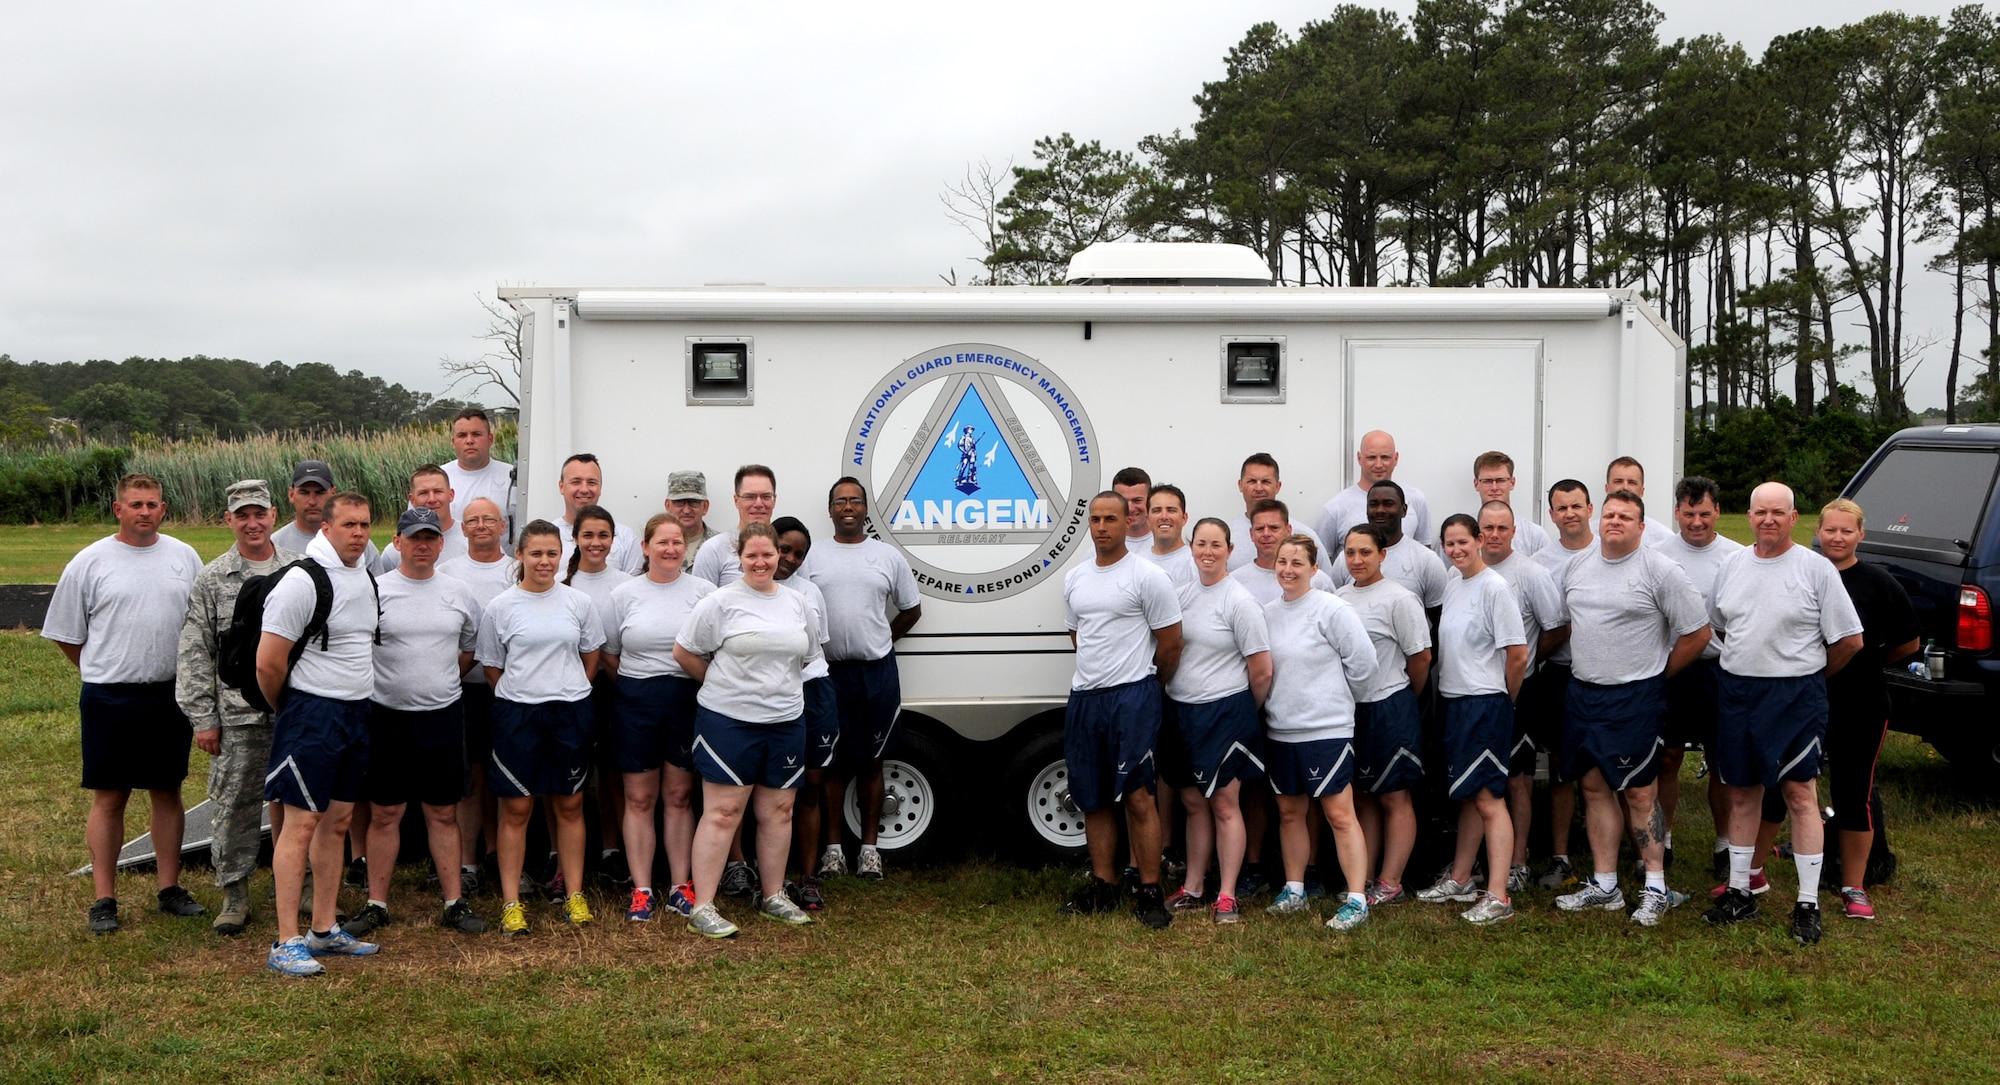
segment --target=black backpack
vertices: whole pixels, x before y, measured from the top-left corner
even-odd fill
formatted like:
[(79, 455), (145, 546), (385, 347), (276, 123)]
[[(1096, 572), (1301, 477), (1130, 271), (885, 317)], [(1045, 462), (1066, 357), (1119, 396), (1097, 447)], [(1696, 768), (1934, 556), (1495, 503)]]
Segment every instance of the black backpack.
[[(229, 625), (219, 639), (216, 674), (223, 684), (237, 691), (251, 708), (268, 713), (278, 710), (266, 702), (256, 674), (257, 653), (262, 639), (265, 603), (271, 592), (291, 569), (304, 569), (315, 588), (314, 610), (300, 636), (292, 645), (288, 655), (287, 674), (295, 666), (313, 637), (318, 636), (322, 652), (328, 647), (328, 623), (334, 599), (333, 585), (325, 569), (312, 558), (301, 558), (271, 573), (246, 579), (236, 598)], [(371, 587), (375, 588), (378, 616), (375, 643), (381, 644), (379, 587), (370, 572)]]

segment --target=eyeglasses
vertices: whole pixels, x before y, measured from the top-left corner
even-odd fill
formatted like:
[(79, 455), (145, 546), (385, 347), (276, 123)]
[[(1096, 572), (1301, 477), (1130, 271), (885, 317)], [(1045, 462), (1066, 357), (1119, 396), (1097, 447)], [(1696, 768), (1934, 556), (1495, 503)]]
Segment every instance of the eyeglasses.
[(735, 496), (741, 500), (753, 502), (775, 502), (775, 492), (763, 492), (761, 493), (739, 493)]
[(865, 507), (867, 502), (865, 497), (836, 497), (829, 502), (832, 507)]
[(499, 524), (503, 522), (502, 517), (492, 516), (463, 517), (462, 524), (469, 525), (482, 526)]
[(1496, 485), (1514, 481), (1514, 476), (1508, 476), (1482, 477), (1475, 480), (1476, 485)]

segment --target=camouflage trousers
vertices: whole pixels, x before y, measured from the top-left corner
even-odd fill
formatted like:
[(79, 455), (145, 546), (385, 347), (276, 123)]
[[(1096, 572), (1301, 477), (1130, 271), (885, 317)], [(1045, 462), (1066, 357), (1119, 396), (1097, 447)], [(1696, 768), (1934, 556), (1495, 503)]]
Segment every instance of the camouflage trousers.
[(273, 728), (268, 725), (222, 726), (220, 752), (211, 761), (208, 784), (209, 798), (215, 804), (212, 852), (216, 884), (223, 887), (248, 880), (256, 869), (260, 846), (264, 786), (273, 739)]

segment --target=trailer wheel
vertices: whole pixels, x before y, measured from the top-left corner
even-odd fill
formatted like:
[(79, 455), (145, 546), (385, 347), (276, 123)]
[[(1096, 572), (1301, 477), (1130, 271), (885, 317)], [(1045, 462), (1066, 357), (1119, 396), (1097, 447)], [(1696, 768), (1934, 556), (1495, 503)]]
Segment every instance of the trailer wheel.
[(1024, 862), (1035, 864), (1073, 863), (1086, 853), (1083, 811), (1071, 800), (1061, 731), (1052, 729), (1028, 741), (1014, 756), (1004, 777), (1012, 848)]
[[(949, 752), (931, 735), (906, 726), (893, 756), (884, 760), (884, 806), (878, 829), (877, 846), (884, 852), (896, 852), (899, 864), (924, 865), (943, 857), (952, 845), (951, 825), (953, 804), (968, 801), (963, 793), (941, 799), (939, 784), (949, 776)], [(862, 824), (857, 782), (850, 780), (841, 806), (847, 833), (858, 842)]]

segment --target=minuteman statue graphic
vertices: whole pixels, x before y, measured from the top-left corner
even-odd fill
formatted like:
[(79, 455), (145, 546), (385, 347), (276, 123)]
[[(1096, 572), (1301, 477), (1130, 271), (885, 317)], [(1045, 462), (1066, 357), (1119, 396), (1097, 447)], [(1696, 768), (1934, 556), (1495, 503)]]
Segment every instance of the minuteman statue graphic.
[(973, 426), (967, 425), (963, 429), (956, 446), (960, 454), (960, 460), (955, 484), (955, 488), (969, 495), (979, 490), (977, 471), (977, 456), (979, 441)]

